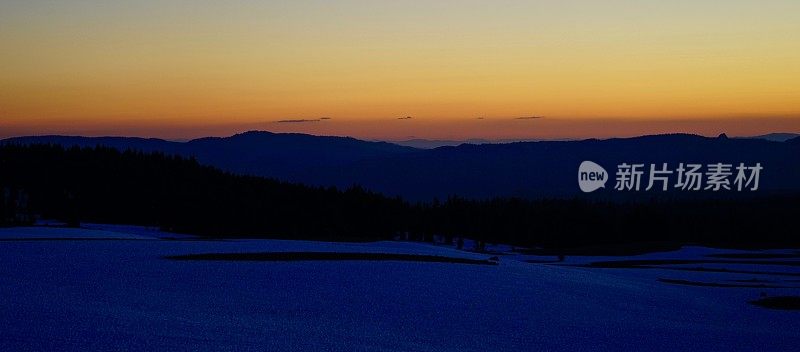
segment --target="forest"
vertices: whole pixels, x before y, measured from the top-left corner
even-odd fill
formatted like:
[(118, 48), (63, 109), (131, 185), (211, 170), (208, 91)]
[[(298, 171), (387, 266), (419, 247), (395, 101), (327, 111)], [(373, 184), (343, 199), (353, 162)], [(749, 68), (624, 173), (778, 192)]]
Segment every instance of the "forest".
[(662, 242), (733, 246), (786, 246), (798, 244), (795, 216), (800, 213), (800, 195), (783, 193), (762, 194), (740, 198), (690, 197), (651, 199), (610, 199), (583, 197), (542, 199), (498, 198), (486, 200), (475, 200), (452, 196), (447, 199), (413, 203), (397, 197), (387, 197), (355, 185), (346, 189), (307, 186), (258, 177), (237, 175), (199, 164), (195, 159), (154, 152), (120, 151), (107, 147), (81, 148), (42, 144), (26, 145), (5, 144), (0, 147), (0, 226), (27, 225), (38, 219), (57, 219), (70, 226), (78, 226), (82, 222), (109, 223), (156, 226), (164, 230), (217, 238), (249, 237), (343, 241), (363, 241), (398, 238), (425, 241), (467, 238), (487, 243), (502, 243), (527, 247), (558, 248)]

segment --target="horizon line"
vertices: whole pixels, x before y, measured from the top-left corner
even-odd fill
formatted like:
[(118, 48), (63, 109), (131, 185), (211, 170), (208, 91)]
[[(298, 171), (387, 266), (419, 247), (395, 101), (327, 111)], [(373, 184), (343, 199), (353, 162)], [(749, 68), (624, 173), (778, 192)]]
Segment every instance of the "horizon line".
[(350, 138), (367, 142), (384, 142), (391, 143), (416, 141), (431, 142), (460, 142), (468, 144), (472, 141), (488, 142), (483, 144), (523, 142), (554, 141), (573, 141), (596, 140), (627, 139), (655, 136), (684, 135), (696, 136), (706, 138), (718, 138), (722, 137), (733, 138), (755, 138), (776, 135), (793, 135), (800, 138), (800, 131), (778, 131), (753, 135), (732, 135), (725, 132), (715, 135), (685, 132), (648, 133), (635, 135), (617, 136), (562, 138), (524, 138), (489, 138), (473, 137), (460, 139), (446, 138), (423, 138), (412, 136), (396, 139), (389, 138), (387, 139), (361, 138), (351, 135), (319, 134), (300, 132), (278, 132), (267, 130), (254, 130), (245, 130), (231, 134), (219, 135), (210, 135), (192, 138), (165, 138), (149, 136), (106, 134), (62, 134), (56, 133), (26, 134), (0, 137), (0, 142), (14, 139), (25, 138), (57, 137), (80, 138), (128, 138), (133, 139), (156, 140), (179, 143), (184, 143), (207, 138), (229, 138), (250, 133), (261, 133), (279, 135), (300, 135), (320, 137)]

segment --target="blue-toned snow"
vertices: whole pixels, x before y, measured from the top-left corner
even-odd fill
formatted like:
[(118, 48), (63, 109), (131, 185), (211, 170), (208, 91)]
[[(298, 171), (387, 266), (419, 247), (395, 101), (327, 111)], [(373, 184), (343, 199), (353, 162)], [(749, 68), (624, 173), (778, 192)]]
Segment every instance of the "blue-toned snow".
[[(311, 251), (406, 253), (485, 259), (492, 255), (465, 252), (448, 247), (406, 242), (341, 243), (265, 240), (208, 241), (162, 239), (177, 237), (150, 229), (120, 226), (90, 225), (91, 229), (35, 228), (0, 228), (0, 351), (92, 350), (275, 351), (594, 351), (603, 350), (792, 351), (800, 347), (800, 312), (763, 309), (746, 303), (764, 292), (770, 295), (800, 295), (800, 289), (727, 288), (680, 286), (656, 281), (660, 278), (721, 282), (731, 279), (770, 278), (764, 275), (689, 272), (657, 269), (600, 269), (524, 263), (533, 256), (502, 255), (498, 266), (380, 261), (236, 262), (165, 260), (162, 256), (216, 252)], [(627, 257), (567, 257), (566, 264), (585, 263), (599, 260), (704, 258), (707, 254), (737, 251), (687, 247), (679, 251)], [(798, 267), (781, 267), (784, 271), (798, 273)], [(774, 277), (786, 283), (794, 278)]]

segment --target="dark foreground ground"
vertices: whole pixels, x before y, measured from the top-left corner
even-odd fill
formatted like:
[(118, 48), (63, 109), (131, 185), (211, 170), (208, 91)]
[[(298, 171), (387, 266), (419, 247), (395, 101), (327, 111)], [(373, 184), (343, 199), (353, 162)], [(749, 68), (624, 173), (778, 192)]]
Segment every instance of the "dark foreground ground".
[(108, 350), (451, 351), (588, 350), (744, 350), (791, 351), (800, 346), (800, 317), (795, 296), (800, 295), (800, 273), (796, 250), (744, 251), (687, 247), (674, 251), (622, 256), (566, 256), (563, 260), (547, 255), (520, 254), (504, 246), (492, 246), (493, 254), (478, 254), (430, 244), (399, 242), (337, 243), (269, 240), (206, 241), (189, 238), (162, 239), (172, 236), (133, 228), (115, 227), (105, 230), (37, 228), (0, 228), (0, 297), (0, 350)]

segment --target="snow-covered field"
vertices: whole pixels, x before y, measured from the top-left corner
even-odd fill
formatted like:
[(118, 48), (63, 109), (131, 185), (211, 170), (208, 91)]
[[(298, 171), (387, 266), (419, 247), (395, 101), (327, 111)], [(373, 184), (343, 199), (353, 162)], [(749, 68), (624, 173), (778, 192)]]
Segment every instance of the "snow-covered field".
[[(206, 241), (129, 226), (88, 225), (89, 229), (35, 228), (0, 228), (0, 351), (83, 350), (431, 351), (642, 350), (791, 351), (800, 348), (800, 312), (766, 309), (747, 303), (763, 295), (800, 295), (800, 266), (742, 263), (660, 264), (647, 269), (591, 268), (579, 265), (602, 261), (674, 259), (729, 260), (708, 255), (749, 252), (685, 246), (679, 251), (624, 257), (568, 257), (562, 263), (536, 264), (525, 261), (553, 259), (515, 254), (500, 255), (499, 265), (483, 265), (397, 261), (172, 261), (163, 257), (204, 253), (289, 252), (334, 252), (416, 254), (487, 260), (490, 255), (465, 252), (448, 247), (406, 242), (342, 243), (266, 240)], [(659, 279), (721, 284), (753, 283), (781, 288), (719, 287), (670, 284)], [(747, 273), (677, 270), (699, 267), (751, 272)], [(798, 261), (797, 259), (734, 259), (738, 261)], [(797, 251), (769, 251), (793, 256)]]

